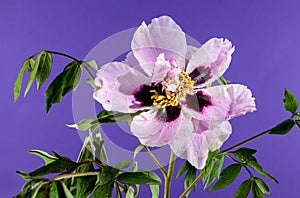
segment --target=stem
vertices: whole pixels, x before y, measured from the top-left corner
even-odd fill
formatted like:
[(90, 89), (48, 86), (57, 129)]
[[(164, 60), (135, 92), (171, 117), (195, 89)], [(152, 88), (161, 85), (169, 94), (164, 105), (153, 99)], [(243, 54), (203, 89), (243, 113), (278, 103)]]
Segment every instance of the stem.
[(179, 198), (184, 198), (189, 191), (195, 186), (193, 185), (197, 185), (195, 184), (204, 176), (204, 172), (203, 170), (200, 174), (191, 184), (180, 196)]
[(86, 172), (82, 173), (83, 172), (79, 173), (75, 173), (65, 174), (57, 176), (52, 179), (54, 181), (62, 180), (63, 179), (67, 179), (75, 177), (90, 176), (95, 176), (99, 175), (99, 172)]
[(158, 166), (162, 173), (165, 179), (167, 176), (167, 171), (165, 169), (160, 163), (154, 155), (147, 146), (144, 145), (144, 148), (149, 155), (157, 166)]
[[(87, 73), (92, 80), (96, 79), (95, 78), (88, 68), (88, 66), (87, 68), (83, 61), (81, 61), (69, 55), (68, 55), (60, 52), (45, 50), (49, 53), (57, 55), (63, 56), (79, 63)], [(36, 54), (30, 57), (31, 58), (32, 58), (38, 55), (39, 53)]]
[(225, 155), (233, 161), (237, 163), (242, 165), (246, 170), (249, 174), (251, 178), (252, 176), (253, 178), (253, 174), (252, 173), (247, 166), (247, 165), (242, 163), (235, 159), (231, 156), (228, 154)]
[(171, 150), (169, 165), (168, 169), (167, 176), (165, 179), (164, 197), (165, 198), (170, 198), (170, 191), (171, 183), (173, 175), (174, 168), (175, 164), (176, 156)]
[(270, 129), (261, 133), (258, 134), (254, 136), (239, 143), (231, 147), (220, 152), (220, 154), (228, 153), (230, 151), (236, 148), (249, 142), (262, 136), (271, 132), (273, 128), (271, 129)]

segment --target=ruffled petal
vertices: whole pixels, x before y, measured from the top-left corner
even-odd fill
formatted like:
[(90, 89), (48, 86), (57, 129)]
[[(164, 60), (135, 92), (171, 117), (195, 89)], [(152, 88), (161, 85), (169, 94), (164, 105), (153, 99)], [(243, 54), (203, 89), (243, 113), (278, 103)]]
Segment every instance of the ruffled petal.
[(133, 118), (133, 120), (131, 124), (131, 130), (134, 136), (135, 135), (139, 139), (142, 144), (149, 146), (161, 146), (165, 145), (170, 142), (177, 132), (178, 130), (182, 128), (182, 126), (186, 121), (186, 117), (181, 113), (178, 118), (170, 122), (166, 122), (160, 117), (159, 117), (157, 112), (153, 110), (149, 110), (151, 111), (141, 113), (141, 114)]
[(205, 87), (211, 83), (224, 74), (229, 65), (231, 61), (231, 56), (234, 51), (234, 48), (229, 40), (226, 39), (212, 38), (199, 48), (193, 55), (187, 66), (186, 70), (188, 74), (196, 74), (200, 75), (200, 79), (205, 79), (205, 81), (196, 81), (195, 86)]
[[(234, 117), (246, 114), (248, 112), (252, 112), (256, 110), (254, 99), (250, 90), (246, 86), (238, 84), (232, 84), (230, 85), (215, 86), (205, 89), (195, 90), (195, 94), (190, 97), (193, 99), (187, 99), (184, 106), (186, 111), (190, 113), (193, 117), (202, 120), (228, 120)], [(197, 95), (204, 96), (206, 97), (197, 97)], [(197, 93), (201, 92), (201, 94)]]
[(156, 62), (157, 58), (160, 54), (164, 54), (167, 60), (173, 60), (177, 61), (179, 66), (182, 69), (184, 69), (185, 57), (187, 49), (185, 34), (177, 24), (170, 17), (166, 16), (162, 16), (158, 18), (154, 18), (148, 26), (143, 22), (141, 26), (137, 30), (134, 35), (131, 45), (134, 55), (139, 62), (141, 66), (148, 75), (152, 77), (154, 64)]
[(133, 93), (135, 89), (143, 84), (149, 83), (149, 78), (137, 70), (124, 63), (118, 62), (113, 62), (105, 65), (97, 72), (97, 75), (95, 80), (95, 84), (101, 88), (94, 92), (94, 98), (103, 105), (104, 109), (117, 111), (124, 112), (135, 112), (140, 109), (133, 108), (129, 108), (135, 103)]
[(185, 123), (185, 127), (177, 133), (173, 140), (171, 141), (170, 146), (173, 152), (179, 157), (188, 160), (192, 165), (198, 169), (203, 169), (205, 165), (208, 156), (208, 152), (218, 149), (228, 138), (231, 133), (231, 124), (227, 121), (220, 122), (212, 121), (202, 121), (194, 119)]

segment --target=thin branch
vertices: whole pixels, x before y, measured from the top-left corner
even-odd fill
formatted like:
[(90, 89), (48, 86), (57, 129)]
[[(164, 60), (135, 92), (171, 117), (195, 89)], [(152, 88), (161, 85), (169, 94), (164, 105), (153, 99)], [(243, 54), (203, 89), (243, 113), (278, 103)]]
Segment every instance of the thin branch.
[(161, 171), (165, 178), (167, 177), (167, 171), (165, 169), (160, 163), (154, 155), (147, 146), (143, 145), (145, 146), (143, 146), (146, 151), (152, 159), (154, 162), (158, 167)]
[(99, 175), (99, 172), (82, 172), (78, 173), (75, 173), (65, 174), (57, 176), (52, 179), (54, 181), (62, 180), (63, 179), (67, 179), (75, 177), (91, 176), (95, 176)]
[(167, 177), (165, 179), (164, 196), (164, 198), (170, 198), (170, 191), (171, 185), (174, 169), (176, 157), (176, 155), (171, 151), (168, 170), (167, 175)]
[(228, 153), (230, 151), (247, 143), (262, 136), (271, 132), (273, 128), (271, 129), (270, 129), (261, 133), (258, 134), (254, 136), (239, 143), (231, 147), (220, 152), (220, 154)]
[(200, 179), (202, 179), (203, 175), (204, 177), (204, 172), (203, 170), (200, 174), (191, 184), (180, 196), (179, 198), (184, 198), (189, 191), (193, 188)]

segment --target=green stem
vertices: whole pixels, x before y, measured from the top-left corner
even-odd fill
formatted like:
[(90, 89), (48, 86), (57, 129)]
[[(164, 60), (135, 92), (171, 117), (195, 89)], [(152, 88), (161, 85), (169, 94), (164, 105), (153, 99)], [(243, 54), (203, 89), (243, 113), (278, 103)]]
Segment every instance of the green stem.
[(231, 147), (220, 152), (220, 154), (228, 153), (230, 151), (247, 143), (260, 137), (271, 132), (273, 129), (274, 128), (267, 130), (254, 136), (243, 141)]
[(176, 157), (176, 156), (171, 150), (169, 165), (167, 175), (165, 179), (164, 194), (164, 198), (170, 198), (170, 193), (171, 183), (173, 175), (175, 163)]
[(180, 196), (179, 198), (184, 198), (186, 195), (196, 184), (204, 175), (204, 171), (203, 170), (200, 174), (191, 184)]
[(167, 171), (165, 169), (160, 163), (154, 155), (147, 146), (143, 145), (145, 146), (143, 146), (146, 151), (152, 159), (154, 162), (158, 167), (161, 171), (165, 179), (167, 176)]
[(75, 173), (65, 174), (57, 176), (52, 179), (54, 181), (62, 180), (63, 179), (67, 179), (75, 177), (91, 176), (95, 176), (99, 175), (99, 172), (93, 171), (95, 172), (85, 172)]

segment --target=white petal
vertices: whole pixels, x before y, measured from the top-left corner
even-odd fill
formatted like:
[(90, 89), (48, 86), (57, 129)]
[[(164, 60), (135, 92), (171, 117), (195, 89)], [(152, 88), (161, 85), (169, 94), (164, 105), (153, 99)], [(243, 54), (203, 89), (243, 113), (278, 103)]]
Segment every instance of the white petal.
[(132, 109), (129, 107), (133, 105), (134, 99), (132, 95), (135, 89), (141, 85), (147, 83), (149, 83), (149, 79), (145, 75), (133, 68), (124, 63), (118, 62), (113, 62), (105, 65), (97, 72), (97, 76), (95, 80), (95, 84), (101, 88), (94, 92), (94, 99), (101, 103), (106, 110), (111, 110), (123, 112), (135, 112), (140, 109)]
[(138, 28), (133, 37), (132, 43), (131, 45), (134, 55), (139, 62), (141, 66), (148, 75), (151, 76), (153, 72), (154, 63), (155, 63), (158, 56), (163, 53), (168, 61), (173, 59), (177, 61), (182, 69), (184, 68), (185, 58), (187, 48), (185, 34), (181, 29), (169, 16), (163, 16), (158, 18), (154, 18), (149, 26), (147, 26), (144, 21), (141, 26)]
[(188, 74), (189, 74), (198, 69), (203, 70), (203, 68), (209, 69), (210, 71), (210, 75), (205, 78), (207, 78), (205, 83), (201, 84), (201, 87), (204, 87), (208, 85), (224, 74), (224, 73), (228, 67), (231, 61), (231, 56), (234, 51), (234, 48), (229, 40), (225, 39), (212, 38), (199, 48), (193, 55), (189, 62), (186, 70)]
[(186, 121), (184, 116), (182, 114), (175, 120), (171, 122), (165, 122), (157, 117), (157, 112), (153, 110), (149, 110), (151, 111), (141, 113), (141, 114), (133, 118), (133, 120), (131, 124), (131, 130), (134, 136), (135, 135), (139, 139), (142, 144), (149, 146), (161, 146), (165, 145), (170, 142), (171, 138), (172, 139), (179, 129), (181, 129), (183, 124)]

